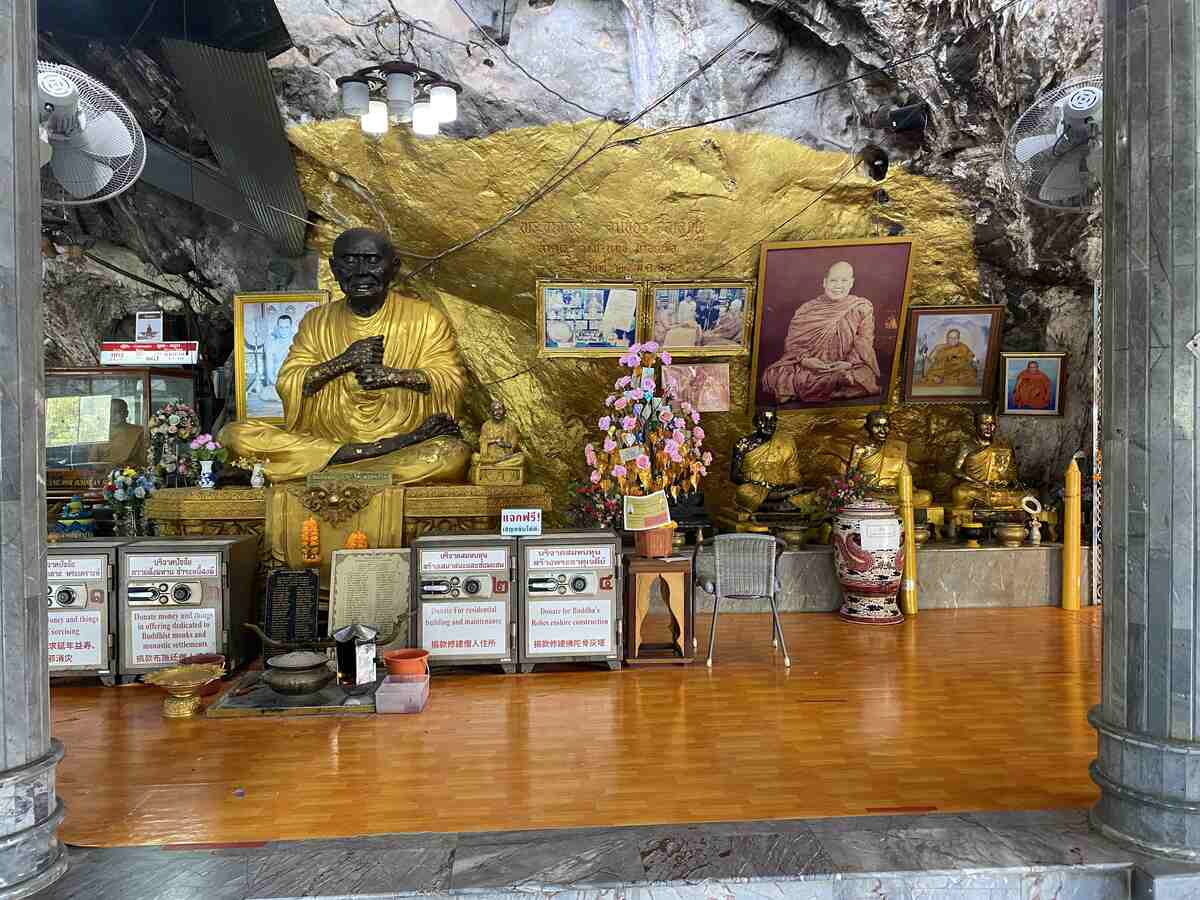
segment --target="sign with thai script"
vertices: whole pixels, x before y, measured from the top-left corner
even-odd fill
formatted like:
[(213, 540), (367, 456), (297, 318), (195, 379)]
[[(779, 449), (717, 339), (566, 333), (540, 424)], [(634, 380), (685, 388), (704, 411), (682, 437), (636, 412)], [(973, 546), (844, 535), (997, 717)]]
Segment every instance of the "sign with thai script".
[(49, 665), (51, 669), (101, 668), (104, 664), (104, 655), (107, 648), (107, 639), (103, 632), (100, 610), (81, 609), (69, 611), (50, 610), (48, 617), (48, 641)]
[(426, 550), (421, 551), (421, 573), (474, 571), (504, 569), (508, 569), (508, 551), (502, 547), (494, 548), (481, 547), (477, 548)]
[(671, 520), (667, 496), (663, 490), (644, 496), (624, 496), (624, 529), (631, 531), (648, 530), (669, 524)]
[(198, 341), (160, 342), (142, 343), (120, 342), (101, 342), (101, 365), (189, 365), (198, 362)]
[(52, 582), (67, 580), (80, 581), (102, 581), (106, 579), (107, 573), (107, 557), (80, 557), (47, 555), (47, 581)]
[(501, 516), (501, 535), (506, 536), (540, 536), (542, 532), (542, 511), (539, 507), (534, 509), (503, 509)]
[(217, 609), (163, 609), (148, 609), (131, 609), (131, 642), (129, 657), (134, 666), (170, 665), (185, 656), (222, 652), (217, 643), (216, 623)]
[(219, 554), (131, 554), (127, 556), (128, 561), (127, 577), (131, 579), (148, 578), (209, 578), (218, 577), (220, 573)]
[(527, 605), (526, 645), (529, 655), (555, 655), (608, 654), (612, 648), (612, 602), (572, 601), (563, 599), (539, 600), (528, 598)]
[(612, 547), (609, 543), (592, 546), (540, 546), (528, 548), (527, 565), (528, 569), (590, 569), (613, 568)]
[(502, 601), (466, 602), (439, 602), (421, 603), (422, 645), (433, 656), (480, 656), (499, 657), (508, 656), (506, 603)]

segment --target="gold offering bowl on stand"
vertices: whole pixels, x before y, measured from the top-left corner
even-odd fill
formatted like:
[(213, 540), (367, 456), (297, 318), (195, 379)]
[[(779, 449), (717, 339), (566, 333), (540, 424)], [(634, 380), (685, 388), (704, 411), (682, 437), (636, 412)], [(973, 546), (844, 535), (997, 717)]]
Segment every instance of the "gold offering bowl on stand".
[(201, 706), (201, 700), (198, 693), (203, 686), (221, 677), (225, 672), (222, 664), (200, 664), (178, 665), (146, 674), (143, 679), (147, 683), (157, 685), (167, 692), (168, 696), (164, 698), (162, 715), (167, 718), (185, 718), (194, 716)]

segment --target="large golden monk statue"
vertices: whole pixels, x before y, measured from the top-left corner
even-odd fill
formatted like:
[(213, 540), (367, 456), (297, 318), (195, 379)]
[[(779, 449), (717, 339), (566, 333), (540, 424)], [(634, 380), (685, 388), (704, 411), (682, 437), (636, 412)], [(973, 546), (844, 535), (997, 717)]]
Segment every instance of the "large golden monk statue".
[(801, 477), (799, 452), (793, 437), (777, 432), (777, 414), (772, 408), (759, 411), (754, 418), (755, 432), (738, 440), (733, 449), (731, 465), (731, 479), (735, 486), (734, 504), (744, 512), (796, 512), (810, 503), (813, 495), (800, 485)]
[[(899, 501), (898, 493), (899, 479), (903, 468), (907, 461), (907, 444), (902, 440), (890, 438), (891, 418), (885, 411), (873, 411), (867, 415), (864, 427), (866, 439), (855, 444), (851, 452), (848, 471), (858, 470), (868, 477), (875, 486), (872, 496), (896, 506)], [(928, 508), (932, 502), (932, 492), (914, 486), (912, 496), (914, 508)]]
[(461, 400), (465, 376), (452, 329), (444, 316), (426, 303), (389, 290), (397, 268), (394, 249), (385, 234), (360, 228), (346, 231), (335, 240), (330, 266), (346, 298), (312, 310), (304, 316), (277, 377), (276, 388), (284, 405), (285, 427), (255, 422), (230, 423), (222, 431), (219, 440), (239, 456), (267, 458), (266, 474), (273, 481), (295, 480), (334, 465), (392, 473), (397, 484), (425, 482), (463, 483), (472, 450), (460, 437), (454, 418)]
[(1033, 493), (1019, 483), (1013, 449), (1004, 442), (995, 438), (996, 417), (990, 412), (977, 412), (974, 419), (976, 433), (974, 439), (964, 443), (957, 454), (953, 474), (959, 480), (952, 489), (951, 495), (953, 506), (958, 508), (979, 507), (994, 509), (1020, 509), (1024, 497)]

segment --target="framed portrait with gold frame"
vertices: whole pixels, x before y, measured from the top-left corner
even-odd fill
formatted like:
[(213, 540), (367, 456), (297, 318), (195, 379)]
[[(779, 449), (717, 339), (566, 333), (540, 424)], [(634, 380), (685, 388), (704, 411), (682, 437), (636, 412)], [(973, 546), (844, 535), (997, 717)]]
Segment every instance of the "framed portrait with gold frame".
[(764, 243), (761, 247), (753, 345), (751, 411), (768, 405), (782, 411), (872, 408), (885, 403), (891, 395), (901, 372), (901, 349), (908, 309), (914, 247), (911, 237)]
[(282, 401), (275, 388), (276, 377), (302, 319), (307, 312), (330, 301), (329, 291), (285, 292), (242, 293), (234, 295), (235, 379), (236, 413), (238, 421), (253, 420), (274, 423), (284, 422)]
[(906, 399), (912, 402), (937, 403), (992, 402), (1004, 305), (956, 305), (933, 307), (917, 306), (910, 308), (904, 382)]
[(577, 282), (538, 280), (536, 286), (539, 357), (615, 357), (623, 355), (640, 337), (642, 318), (642, 283), (621, 281)]
[(669, 282), (649, 284), (647, 289), (650, 336), (673, 355), (695, 357), (723, 357), (750, 354), (753, 317), (754, 282), (749, 281), (734, 282)]

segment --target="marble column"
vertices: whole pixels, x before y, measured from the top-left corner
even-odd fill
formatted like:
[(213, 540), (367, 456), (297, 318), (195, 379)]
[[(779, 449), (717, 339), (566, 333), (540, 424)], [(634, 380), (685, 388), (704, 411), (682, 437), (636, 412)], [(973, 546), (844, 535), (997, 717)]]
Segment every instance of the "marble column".
[(1093, 824), (1106, 835), (1156, 855), (1200, 859), (1200, 613), (1196, 580), (1200, 572), (1200, 523), (1197, 519), (1199, 363), (1186, 346), (1200, 330), (1200, 229), (1197, 222), (1197, 105), (1200, 101), (1199, 4), (1194, 0), (1107, 0), (1104, 54), (1104, 299), (1102, 319), (1103, 364), (1104, 570), (1102, 701), (1088, 716), (1099, 735), (1098, 756), (1090, 771), (1102, 794), (1092, 813)]
[(55, 770), (63, 749), (50, 735), (45, 560), (43, 317), (41, 298), (40, 201), (36, 98), (36, 0), (0, 0), (0, 899), (27, 897), (56, 880), (66, 870), (66, 853), (56, 834), (64, 811), (55, 794)]

